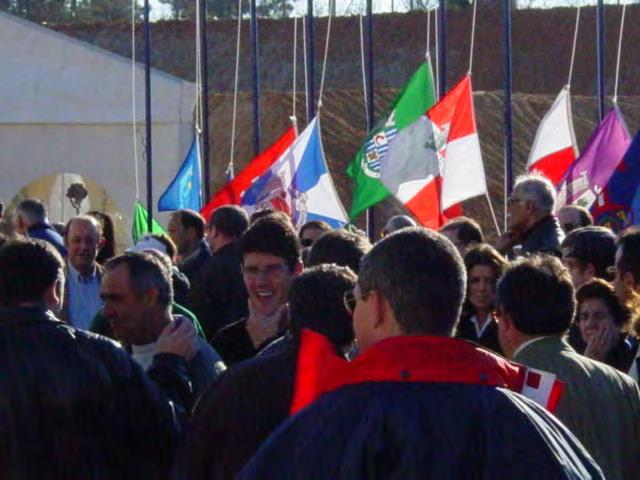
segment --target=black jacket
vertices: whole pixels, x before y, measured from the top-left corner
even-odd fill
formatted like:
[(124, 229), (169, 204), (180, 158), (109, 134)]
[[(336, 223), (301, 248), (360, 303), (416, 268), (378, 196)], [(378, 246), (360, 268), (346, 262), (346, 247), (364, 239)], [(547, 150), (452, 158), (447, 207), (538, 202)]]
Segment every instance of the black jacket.
[(189, 298), (187, 305), (197, 316), (203, 328), (206, 337), (209, 341), (219, 330), (243, 317), (248, 314), (246, 289), (243, 281), (241, 268), (242, 258), (236, 244), (231, 243), (215, 251), (198, 273), (192, 283)]
[(80, 478), (84, 479), (117, 478), (168, 478), (183, 419), (183, 412), (191, 393), (183, 359), (169, 354), (157, 355), (148, 377), (127, 352), (108, 339), (72, 327), (59, 321), (43, 308), (0, 308), (0, 478)]
[(522, 243), (520, 253), (523, 254), (544, 253), (553, 255), (558, 257), (562, 256), (560, 246), (564, 238), (564, 234), (555, 215), (549, 215), (540, 220), (527, 234)]

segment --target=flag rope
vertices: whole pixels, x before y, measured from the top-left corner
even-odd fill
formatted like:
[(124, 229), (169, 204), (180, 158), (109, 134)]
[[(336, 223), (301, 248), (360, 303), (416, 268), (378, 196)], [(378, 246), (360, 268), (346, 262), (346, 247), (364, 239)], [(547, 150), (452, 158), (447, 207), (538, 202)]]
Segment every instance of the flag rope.
[(425, 56), (428, 57), (430, 54), (430, 43), (431, 23), (431, 9), (427, 9), (427, 37), (426, 48), (426, 52)]
[(360, 49), (362, 77), (363, 87), (363, 96), (365, 111), (365, 117), (367, 124), (369, 130), (373, 128), (373, 125), (368, 125), (369, 121), (369, 116), (367, 98), (366, 68), (365, 67), (364, 41), (363, 22), (363, 16), (361, 13), (359, 17), (360, 37)]
[(325, 42), (325, 47), (323, 63), (320, 86), (318, 98), (318, 115), (322, 105), (322, 101), (324, 86), (326, 71), (328, 55), (330, 37), (331, 27), (333, 15), (333, 7), (335, 0), (329, 0), (329, 10), (327, 26), (327, 30)]
[(472, 72), (473, 58), (474, 49), (475, 35), (476, 22), (477, 8), (477, 0), (473, 0), (473, 8), (472, 21), (471, 38), (470, 47), (469, 62), (469, 66), (468, 73), (470, 76)]
[(619, 76), (621, 56), (622, 43), (624, 23), (625, 21), (626, 5), (628, 4), (623, 4), (623, 7), (621, 17), (621, 22), (620, 26), (618, 47), (616, 69), (616, 70), (613, 101), (614, 105), (617, 104), (618, 92)]
[(501, 232), (496, 215), (494, 210), (489, 196), (488, 189), (486, 190), (485, 194), (492, 217), (498, 236), (500, 236)]
[(436, 69), (435, 76), (434, 81), (435, 79), (435, 97), (437, 102), (439, 99), (439, 80), (440, 82), (439, 75), (439, 67), (440, 69), (439, 60), (439, 42), (437, 41), (439, 33), (438, 30), (438, 21), (439, 17), (437, 9), (440, 7), (436, 6), (434, 10), (435, 10), (434, 29), (434, 33), (436, 41), (435, 44)]
[(196, 35), (195, 42), (195, 72), (196, 102), (196, 111), (195, 126), (196, 134), (200, 134), (203, 118), (203, 111), (202, 98), (203, 94), (202, 87), (203, 89), (201, 64), (199, 60), (201, 52), (201, 36), (200, 23), (197, 19), (200, 19), (200, 2), (196, 1), (195, 9), (196, 7), (196, 20), (195, 26), (196, 30), (195, 35)]
[(306, 28), (303, 28), (303, 52), (305, 52), (303, 56), (304, 60), (304, 69), (305, 91), (306, 118), (306, 122), (309, 123), (310, 120), (309, 115), (309, 101), (308, 70), (308, 63), (306, 54), (307, 50), (307, 45)]
[(235, 144), (235, 136), (237, 120), (237, 101), (239, 85), (239, 63), (240, 59), (241, 37), (242, 7), (242, 0), (238, 0), (238, 14), (237, 29), (236, 52), (235, 66), (234, 89), (234, 94), (232, 116), (232, 128), (230, 150), (230, 159), (227, 167), (226, 176), (233, 175), (234, 166)]
[(576, 19), (575, 23), (573, 40), (572, 51), (570, 63), (569, 75), (568, 77), (567, 86), (570, 88), (572, 80), (573, 71), (577, 44), (577, 39), (578, 35), (580, 18), (581, 6), (577, 7)]
[(135, 185), (136, 202), (139, 200), (139, 178), (137, 161), (138, 161), (137, 133), (136, 110), (136, 51), (135, 28), (135, 8), (137, 4), (136, 0), (132, 0), (131, 5), (131, 51), (132, 87), (132, 123), (133, 145), (133, 162)]
[(296, 116), (296, 92), (297, 84), (296, 86), (297, 54), (297, 44), (298, 36), (297, 34), (298, 18), (296, 15), (294, 18), (294, 28), (293, 51), (293, 69), (292, 76), (293, 80), (292, 85), (292, 114), (291, 118), (292, 122), (295, 122)]

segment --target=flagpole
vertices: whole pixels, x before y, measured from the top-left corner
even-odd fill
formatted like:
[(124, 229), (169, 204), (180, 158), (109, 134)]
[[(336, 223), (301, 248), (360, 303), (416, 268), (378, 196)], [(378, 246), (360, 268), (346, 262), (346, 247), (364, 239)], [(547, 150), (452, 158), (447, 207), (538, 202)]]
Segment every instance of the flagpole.
[(254, 135), (254, 154), (257, 156), (260, 152), (260, 129), (259, 90), (260, 89), (259, 82), (258, 44), (258, 28), (256, 10), (256, 0), (251, 0), (250, 7), (251, 11), (250, 15), (251, 19), (251, 34), (252, 56), (252, 68), (253, 90), (253, 113)]
[(208, 202), (210, 195), (210, 170), (209, 119), (208, 96), (208, 60), (207, 37), (206, 27), (207, 25), (207, 0), (198, 0), (200, 3), (199, 13), (200, 33), (200, 56), (199, 60), (200, 64), (201, 80), (201, 95), (200, 100), (202, 114), (201, 123), (202, 158), (203, 178), (203, 185), (204, 203)]
[[(507, 222), (507, 213), (506, 204), (508, 196), (511, 194), (513, 182), (513, 161), (512, 116), (512, 72), (511, 43), (511, 0), (503, 0), (503, 12), (504, 16), (503, 21), (504, 49), (504, 104), (505, 142), (504, 146), (505, 160), (504, 217), (505, 229)], [(490, 200), (489, 205), (491, 206)]]
[(438, 34), (439, 56), (439, 98), (442, 98), (446, 92), (446, 14), (446, 0), (439, 0), (439, 27)]
[(151, 123), (152, 119), (151, 114), (151, 89), (150, 66), (150, 45), (149, 0), (144, 0), (144, 29), (145, 45), (144, 49), (145, 71), (145, 112), (146, 168), (147, 207), (148, 214), (147, 217), (147, 229), (151, 233), (153, 222), (153, 200), (152, 161), (152, 134)]
[[(373, 15), (372, 8), (373, 0), (367, 0), (366, 8), (367, 10), (367, 44), (366, 42), (367, 52), (367, 92), (366, 100), (367, 108), (367, 128), (369, 133), (374, 127), (374, 68), (373, 45)], [(376, 229), (375, 222), (375, 212), (373, 207), (367, 208), (366, 219), (366, 228), (367, 234), (371, 243), (376, 242), (375, 233)]]
[(597, 70), (598, 92), (598, 118), (600, 123), (604, 116), (604, 107), (605, 85), (604, 73), (605, 69), (605, 57), (604, 18), (604, 5), (603, 0), (598, 0), (597, 7)]
[(307, 83), (307, 113), (308, 111), (307, 125), (315, 116), (315, 96), (314, 77), (315, 73), (314, 68), (314, 50), (313, 39), (314, 31), (313, 22), (314, 18), (313, 11), (313, 0), (308, 0), (308, 9), (306, 21), (307, 43), (306, 60), (307, 58), (307, 69), (306, 73)]

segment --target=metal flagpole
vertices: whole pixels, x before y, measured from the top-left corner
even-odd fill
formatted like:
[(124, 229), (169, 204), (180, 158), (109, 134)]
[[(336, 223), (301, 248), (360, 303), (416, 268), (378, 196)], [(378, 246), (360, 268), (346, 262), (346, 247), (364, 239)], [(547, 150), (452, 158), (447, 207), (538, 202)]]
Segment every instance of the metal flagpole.
[(259, 75), (258, 52), (258, 26), (256, 12), (256, 0), (251, 0), (250, 9), (251, 7), (251, 34), (252, 56), (253, 97), (253, 112), (254, 134), (254, 152), (256, 156), (260, 153), (260, 131), (259, 88)]
[(446, 92), (446, 56), (447, 58), (446, 49), (446, 0), (439, 0), (439, 29), (438, 34), (439, 56), (439, 98), (442, 98)]
[(144, 0), (144, 31), (145, 43), (144, 50), (145, 72), (145, 119), (146, 127), (145, 131), (146, 137), (146, 177), (147, 199), (147, 229), (151, 233), (153, 222), (153, 200), (152, 159), (151, 99), (150, 58), (150, 43), (149, 0)]
[(597, 69), (598, 91), (598, 117), (599, 121), (602, 121), (604, 114), (605, 78), (604, 80), (605, 64), (605, 53), (604, 22), (604, 5), (603, 0), (598, 0), (597, 9)]
[(307, 49), (306, 53), (307, 63), (307, 69), (306, 73), (307, 77), (307, 109), (308, 113), (307, 124), (315, 117), (315, 96), (314, 77), (315, 73), (314, 66), (314, 32), (313, 21), (314, 17), (313, 12), (313, 0), (308, 0), (308, 9), (306, 21), (307, 41)]
[(201, 80), (201, 99), (200, 97), (202, 116), (201, 123), (202, 133), (201, 131), (203, 174), (203, 196), (204, 194), (203, 204), (207, 203), (210, 197), (210, 154), (209, 131), (208, 85), (208, 62), (207, 33), (206, 29), (207, 23), (207, 0), (198, 0), (200, 4), (199, 12), (201, 17), (198, 20), (200, 24), (200, 56), (199, 60), (200, 64)]
[[(374, 69), (373, 46), (373, 17), (372, 6), (373, 0), (367, 0), (366, 8), (367, 10), (367, 41), (366, 45), (367, 51), (367, 68), (366, 72), (367, 84), (367, 94), (366, 98), (367, 110), (367, 128), (369, 132), (374, 128)], [(369, 239), (371, 243), (375, 243), (375, 212), (373, 207), (367, 208), (366, 221), (366, 228)]]
[(505, 160), (504, 219), (505, 231), (507, 227), (507, 217), (506, 204), (508, 196), (511, 194), (513, 183), (513, 175), (512, 128), (512, 107), (511, 103), (512, 89), (512, 69), (511, 46), (511, 0), (503, 0), (503, 12), (504, 16), (503, 21), (504, 47), (504, 106), (505, 140), (504, 148)]

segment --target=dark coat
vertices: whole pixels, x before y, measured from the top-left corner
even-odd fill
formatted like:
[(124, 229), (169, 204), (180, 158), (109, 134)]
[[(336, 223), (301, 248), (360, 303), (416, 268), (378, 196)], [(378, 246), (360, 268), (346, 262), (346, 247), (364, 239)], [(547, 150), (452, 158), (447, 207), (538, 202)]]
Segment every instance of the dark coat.
[(211, 252), (205, 239), (202, 239), (199, 244), (197, 251), (187, 258), (182, 261), (178, 266), (178, 269), (185, 274), (188, 279), (190, 284), (192, 284), (197, 274), (211, 256)]
[(477, 336), (475, 325), (471, 320), (473, 314), (463, 313), (457, 326), (455, 337), (471, 341), (481, 346), (489, 349), (497, 353), (502, 355), (502, 350), (499, 343), (497, 325), (496, 321), (492, 318), (489, 325), (486, 326), (481, 337)]
[(272, 354), (259, 356), (236, 365), (225, 372), (201, 396), (187, 429), (185, 447), (181, 456), (182, 471), (187, 479), (222, 479), (233, 478), (267, 438), (288, 416), (293, 394), (298, 342), (293, 338), (287, 338), (284, 345)]
[(507, 390), (479, 385), (436, 383), (371, 382), (344, 387), (323, 397), (317, 402), (285, 422), (263, 445), (239, 475), (239, 479), (362, 479), (367, 478), (400, 479), (600, 479), (604, 478), (594, 462), (566, 428), (530, 400)]
[(0, 478), (63, 478), (67, 479), (152, 478), (169, 478), (185, 407), (190, 400), (191, 393), (183, 359), (169, 354), (157, 355), (148, 377), (127, 352), (108, 339), (74, 328), (59, 321), (43, 308), (0, 308)]
[(66, 257), (67, 252), (64, 245), (64, 241), (60, 234), (48, 223), (38, 223), (28, 228), (27, 233), (29, 237), (46, 241), (55, 247), (62, 256)]
[(204, 330), (206, 338), (210, 340), (219, 330), (243, 317), (248, 314), (247, 299), (247, 294), (242, 275), (242, 258), (236, 244), (231, 243), (215, 251), (198, 273), (193, 281), (187, 305), (197, 316)]
[(526, 235), (521, 245), (520, 254), (547, 253), (558, 257), (562, 257), (560, 246), (564, 238), (564, 234), (555, 215), (549, 215), (540, 220)]

